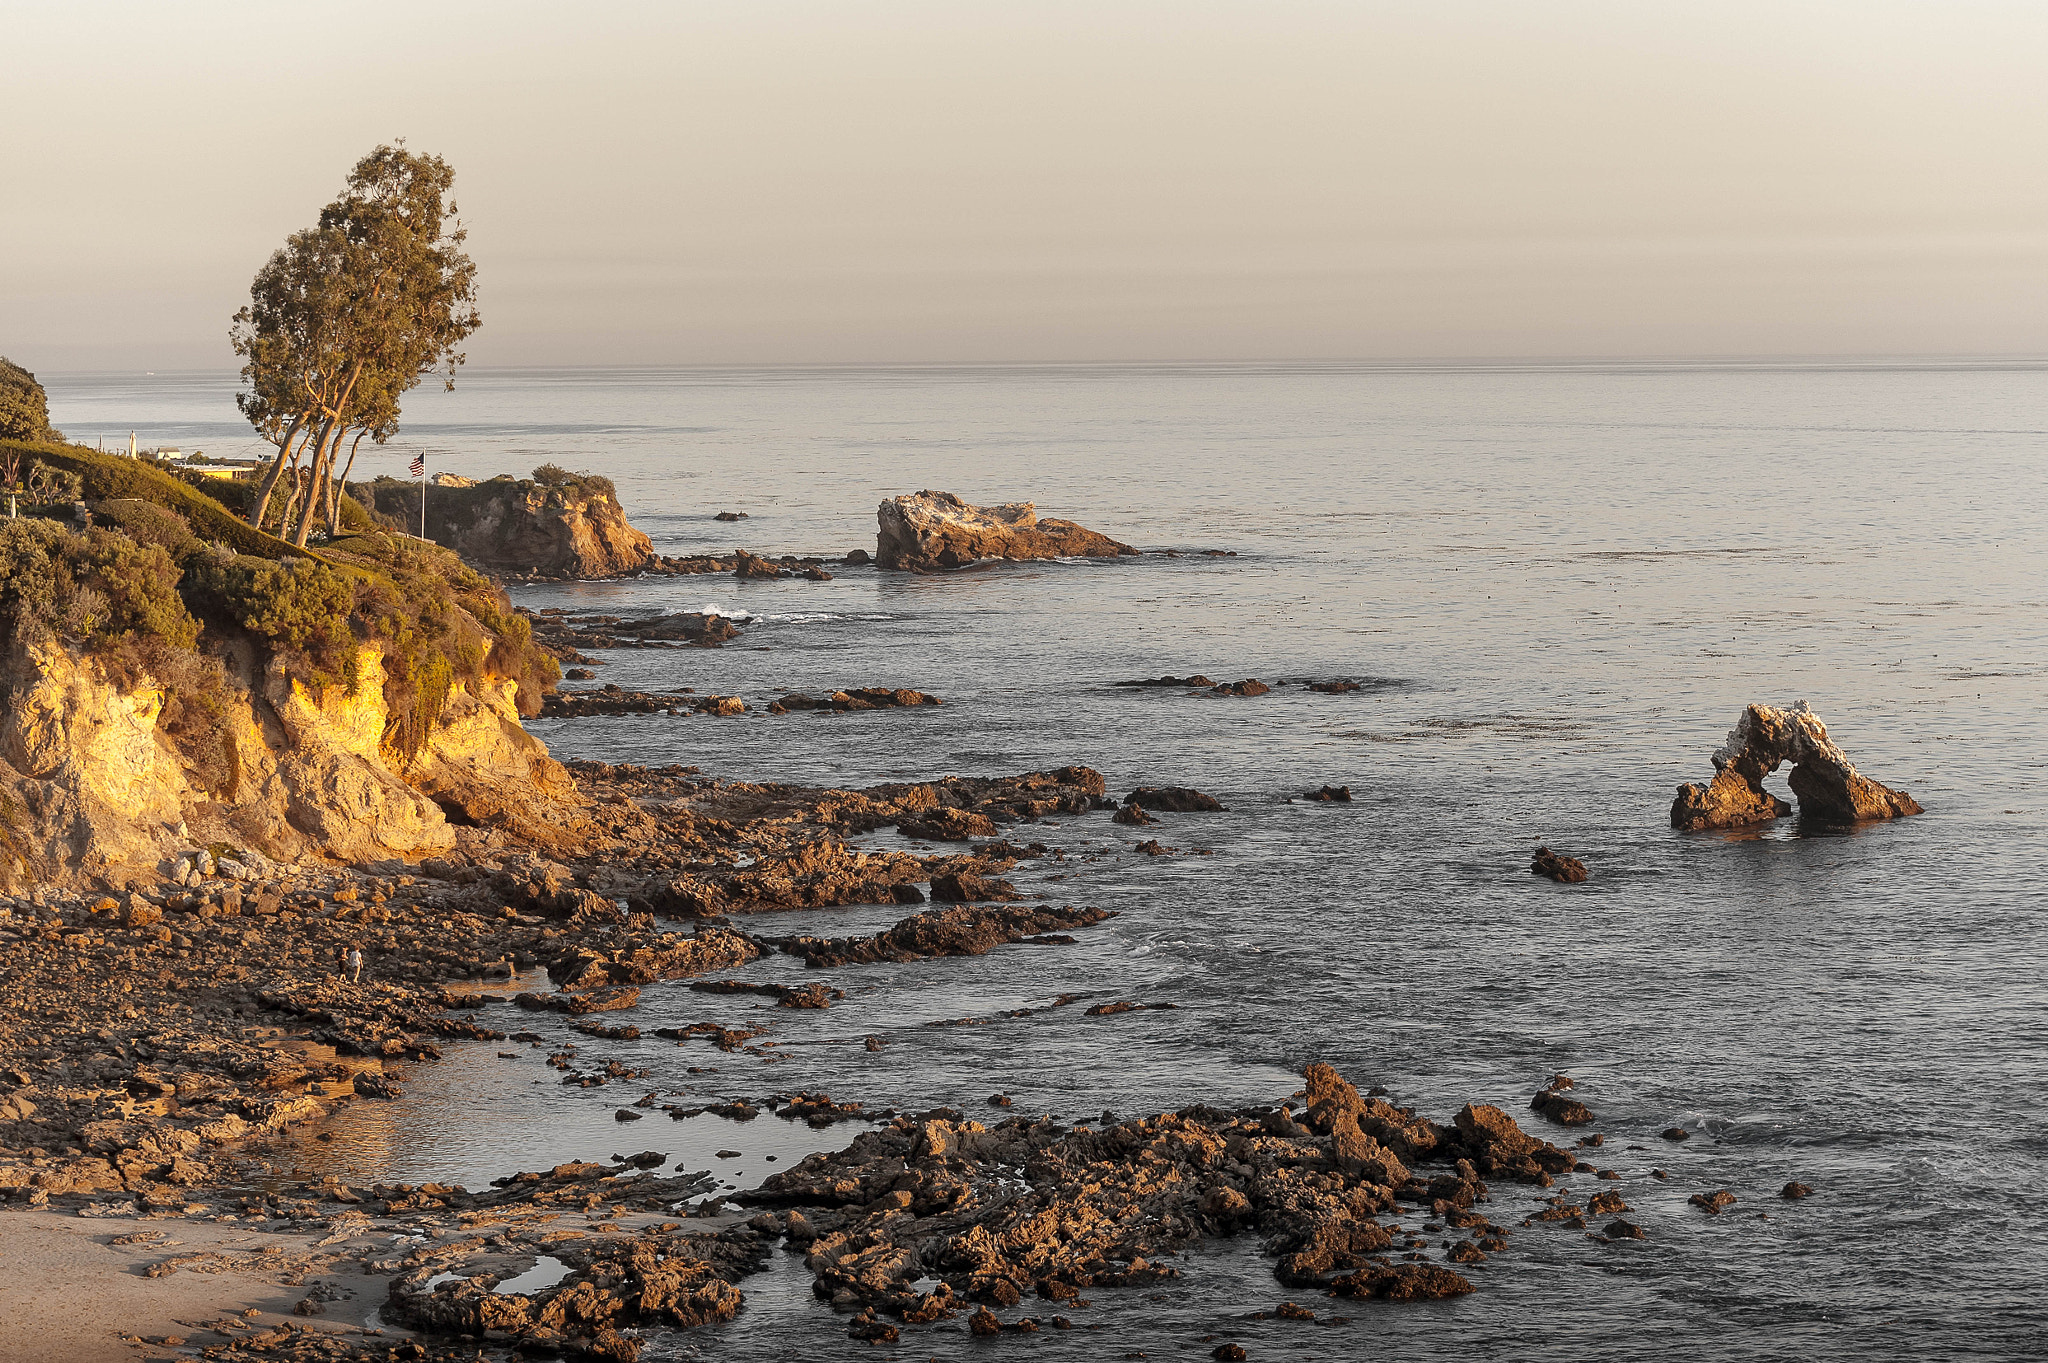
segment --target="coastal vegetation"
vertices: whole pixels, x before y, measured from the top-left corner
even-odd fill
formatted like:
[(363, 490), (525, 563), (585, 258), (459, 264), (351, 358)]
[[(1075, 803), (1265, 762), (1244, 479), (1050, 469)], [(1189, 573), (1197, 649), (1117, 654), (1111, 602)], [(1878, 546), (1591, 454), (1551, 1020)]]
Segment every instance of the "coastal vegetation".
[(281, 482), (286, 489), (279, 531), (301, 548), (323, 519), (331, 536), (342, 532), (343, 491), (362, 439), (382, 444), (397, 430), (401, 397), (430, 373), (441, 373), (449, 388), (464, 357), (458, 346), (481, 324), (475, 303), (476, 267), (462, 248), (466, 237), (450, 197), (455, 173), (441, 157), (416, 154), (401, 145), (379, 147), (355, 165), (341, 194), (323, 209), (315, 226), (293, 234), (256, 274), (249, 303), (235, 314), (230, 334), (246, 386), (237, 403), (256, 430), (276, 448), (246, 510), (251, 526), (264, 526)]
[(13, 456), (68, 475), (80, 485), (92, 524), (72, 523), (69, 504), (24, 507), (28, 514), (0, 523), (0, 633), (10, 646), (62, 644), (96, 660), (111, 680), (124, 685), (151, 684), (165, 692), (165, 726), (209, 789), (225, 778), (230, 758), (207, 745), (221, 699), (234, 685), (222, 662), (239, 650), (312, 687), (356, 692), (363, 649), (381, 652), (388, 746), (401, 764), (419, 752), (453, 687), (495, 677), (514, 680), (519, 710), (533, 715), (559, 672), (497, 585), (443, 548), (386, 530), (352, 498), (346, 533), (311, 551), (252, 527), (211, 494), (213, 487), (199, 488), (150, 463), (71, 447), (0, 442), (0, 461)]
[(57, 438), (49, 425), (46, 394), (32, 373), (0, 356), (0, 439), (39, 441)]

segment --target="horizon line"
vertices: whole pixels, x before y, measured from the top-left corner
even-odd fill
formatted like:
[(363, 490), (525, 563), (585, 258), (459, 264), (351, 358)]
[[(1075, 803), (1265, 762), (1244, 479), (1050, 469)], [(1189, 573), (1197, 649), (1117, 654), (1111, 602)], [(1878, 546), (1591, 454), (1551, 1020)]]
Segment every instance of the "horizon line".
[[(498, 363), (467, 365), (456, 374), (508, 373), (654, 371), (682, 372), (943, 370), (1154, 369), (1363, 368), (1429, 370), (1507, 370), (1639, 367), (1658, 368), (1970, 368), (1975, 367), (2048, 368), (2048, 352), (1765, 353), (1628, 355), (1367, 356), (1345, 357), (1126, 359), (1116, 360), (902, 360), (658, 361)], [(99, 368), (48, 368), (36, 372), (52, 375), (107, 377), (240, 376), (238, 367), (144, 368), (123, 366)]]

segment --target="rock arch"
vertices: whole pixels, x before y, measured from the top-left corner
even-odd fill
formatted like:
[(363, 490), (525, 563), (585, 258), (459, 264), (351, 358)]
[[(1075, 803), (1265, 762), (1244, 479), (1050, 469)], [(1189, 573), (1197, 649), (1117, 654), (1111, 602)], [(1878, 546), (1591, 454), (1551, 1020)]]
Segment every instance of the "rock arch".
[(1733, 828), (1766, 823), (1793, 812), (1793, 806), (1762, 788), (1763, 779), (1783, 764), (1792, 764), (1788, 778), (1802, 817), (1833, 825), (1902, 817), (1924, 812), (1912, 797), (1861, 775), (1840, 748), (1830, 740), (1825, 725), (1802, 700), (1786, 708), (1750, 704), (1712, 759), (1717, 772), (1710, 785), (1681, 784), (1671, 809), (1671, 823), (1679, 829)]

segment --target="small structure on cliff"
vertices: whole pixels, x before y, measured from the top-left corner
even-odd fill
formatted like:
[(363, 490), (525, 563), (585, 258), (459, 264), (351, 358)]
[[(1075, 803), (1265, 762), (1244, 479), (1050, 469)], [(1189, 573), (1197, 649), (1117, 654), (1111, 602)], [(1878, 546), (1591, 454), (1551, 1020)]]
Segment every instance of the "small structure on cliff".
[(1066, 520), (1038, 520), (1033, 502), (977, 507), (948, 492), (927, 490), (883, 500), (878, 510), (877, 567), (925, 573), (968, 567), (981, 560), (1039, 560), (1068, 557), (1113, 557), (1138, 554), (1136, 549)]
[(1768, 822), (1793, 812), (1793, 806), (1763, 789), (1762, 780), (1783, 764), (1792, 765), (1788, 778), (1802, 817), (1836, 825), (1923, 813), (1922, 807), (1908, 794), (1864, 777), (1830, 738), (1821, 719), (1802, 700), (1789, 707), (1749, 706), (1712, 759), (1717, 772), (1710, 785), (1682, 784), (1670, 811), (1673, 827), (1689, 830), (1744, 827)]

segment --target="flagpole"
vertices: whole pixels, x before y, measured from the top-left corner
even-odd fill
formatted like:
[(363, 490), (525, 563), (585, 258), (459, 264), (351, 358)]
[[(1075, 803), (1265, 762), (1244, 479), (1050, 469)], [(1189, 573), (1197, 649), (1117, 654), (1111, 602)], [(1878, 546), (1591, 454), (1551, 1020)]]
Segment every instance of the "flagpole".
[(420, 519), (421, 530), (420, 535), (422, 539), (427, 539), (426, 506), (426, 497), (427, 479), (425, 465), (425, 456), (423, 452), (418, 458), (421, 480)]

